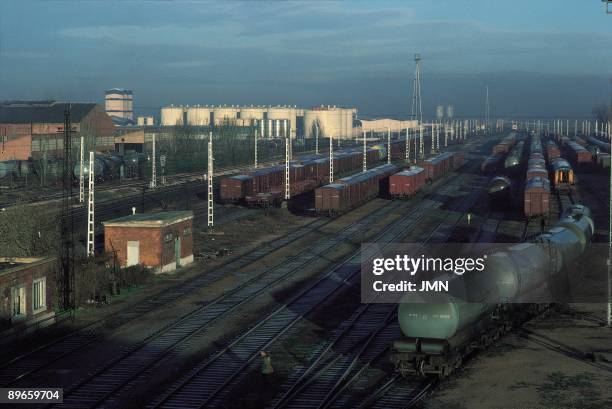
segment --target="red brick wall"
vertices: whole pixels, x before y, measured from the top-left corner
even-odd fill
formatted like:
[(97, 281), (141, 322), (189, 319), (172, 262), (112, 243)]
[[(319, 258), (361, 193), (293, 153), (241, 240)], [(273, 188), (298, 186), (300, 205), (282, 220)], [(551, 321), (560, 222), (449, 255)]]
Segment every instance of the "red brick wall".
[(18, 284), (25, 286), (27, 318), (34, 317), (33, 311), (32, 288), (33, 280), (39, 278), (46, 277), (46, 309), (37, 312), (36, 315), (50, 311), (53, 305), (52, 294), (52, 288), (55, 284), (55, 272), (57, 268), (57, 260), (51, 259), (36, 263), (31, 266), (25, 266), (17, 271), (0, 275), (0, 330), (10, 325), (11, 313), (11, 289)]
[(162, 239), (160, 229), (152, 227), (144, 227), (140, 228), (134, 227), (118, 227), (106, 226), (104, 235), (105, 243), (105, 251), (112, 256), (112, 248), (116, 249), (119, 263), (122, 267), (127, 265), (127, 241), (139, 241), (139, 255), (140, 263), (149, 266), (160, 266), (161, 258), (161, 248)]
[[(105, 226), (105, 251), (112, 256), (112, 245), (117, 252), (117, 256), (120, 265), (124, 267), (127, 263), (127, 241), (139, 241), (139, 251), (140, 263), (147, 266), (160, 267), (175, 261), (174, 246), (174, 240), (180, 233), (181, 241), (181, 258), (187, 257), (193, 254), (193, 234), (184, 235), (184, 228), (192, 229), (192, 218), (163, 228), (145, 227), (121, 227)], [(173, 234), (172, 240), (168, 242), (164, 242), (164, 236), (169, 233)]]

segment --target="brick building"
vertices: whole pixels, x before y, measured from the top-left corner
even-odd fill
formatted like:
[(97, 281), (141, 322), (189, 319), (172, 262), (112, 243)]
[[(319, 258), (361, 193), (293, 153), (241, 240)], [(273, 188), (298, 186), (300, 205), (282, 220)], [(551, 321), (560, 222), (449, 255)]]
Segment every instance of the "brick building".
[(50, 159), (62, 156), (63, 152), (63, 141), (64, 111), (70, 108), (73, 131), (73, 146), (78, 147), (80, 142), (80, 135), (85, 137), (86, 150), (105, 151), (114, 149), (114, 135), (116, 128), (111, 118), (105, 111), (103, 106), (95, 103), (61, 103), (53, 101), (11, 101), (0, 103), (0, 161), (13, 160), (36, 160), (46, 155)]
[(52, 304), (51, 290), (54, 280), (57, 263), (55, 258), (10, 258), (0, 257), (0, 338), (7, 331), (17, 332), (33, 324), (42, 322), (51, 323), (54, 315)]
[(153, 269), (157, 273), (172, 271), (179, 267), (184, 266), (193, 262), (193, 239), (192, 235), (193, 213), (189, 211), (170, 211), (160, 213), (131, 215), (103, 222), (104, 228), (105, 251), (109, 254), (116, 250), (118, 263), (122, 268), (140, 264)]

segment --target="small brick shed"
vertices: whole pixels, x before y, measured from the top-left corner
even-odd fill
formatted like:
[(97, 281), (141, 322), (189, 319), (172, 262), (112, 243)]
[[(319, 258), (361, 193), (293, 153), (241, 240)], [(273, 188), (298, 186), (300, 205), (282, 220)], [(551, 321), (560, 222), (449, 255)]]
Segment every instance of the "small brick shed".
[(113, 250), (117, 252), (118, 263), (122, 268), (140, 264), (153, 269), (156, 273), (169, 272), (193, 262), (193, 238), (192, 234), (193, 212), (189, 211), (170, 211), (157, 213), (136, 214), (103, 222), (104, 230), (105, 251), (112, 255)]

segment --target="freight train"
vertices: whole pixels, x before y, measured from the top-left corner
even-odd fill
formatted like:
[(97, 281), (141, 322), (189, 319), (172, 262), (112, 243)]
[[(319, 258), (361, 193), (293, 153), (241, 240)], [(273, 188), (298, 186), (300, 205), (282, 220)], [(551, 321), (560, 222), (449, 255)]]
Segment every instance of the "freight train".
[(550, 183), (543, 154), (542, 145), (539, 136), (534, 135), (531, 140), (524, 192), (523, 202), (524, 213), (527, 218), (540, 217), (545, 217), (550, 212)]
[[(285, 165), (277, 165), (255, 170), (248, 174), (225, 177), (220, 181), (220, 200), (225, 203), (246, 202), (247, 205), (258, 206), (271, 206), (281, 202), (285, 187)], [(311, 191), (317, 187), (329, 183), (329, 157), (325, 155), (307, 155), (290, 162), (289, 177), (291, 193), (291, 197)], [(363, 148), (351, 148), (340, 151), (334, 152), (334, 174), (339, 176), (354, 173), (363, 168)], [(366, 148), (366, 162), (369, 167), (374, 165), (387, 158), (387, 148), (386, 143)], [(399, 159), (405, 156), (405, 143), (401, 141), (392, 141), (390, 148), (392, 159)]]
[[(413, 295), (406, 295), (399, 306), (397, 316), (403, 337), (393, 342), (391, 353), (391, 360), (397, 372), (404, 376), (411, 374), (446, 376), (462, 365), (463, 359), (476, 349), (485, 348), (517, 322), (517, 318), (526, 312), (539, 311), (543, 306), (539, 304), (519, 304), (534, 299), (534, 295), (566, 279), (572, 265), (584, 252), (591, 240), (595, 228), (589, 209), (581, 205), (572, 205), (552, 228), (528, 242), (512, 245), (504, 251), (498, 251), (488, 256), (486, 268), (480, 273), (475, 270), (456, 279), (479, 284), (465, 287), (468, 299), (478, 301), (466, 302), (444, 293), (436, 303), (413, 302)], [(507, 300), (513, 303), (501, 302)]]
[[(145, 174), (148, 161), (147, 155), (132, 151), (128, 151), (122, 156), (114, 154), (95, 154), (94, 159), (94, 173), (96, 182), (101, 182), (125, 178), (140, 178)], [(76, 184), (80, 177), (80, 165), (78, 162), (73, 168), (73, 176)], [(83, 173), (86, 180), (89, 176), (89, 160), (85, 159), (83, 165)]]
[(464, 154), (457, 152), (439, 154), (423, 162), (423, 167), (412, 167), (407, 170), (398, 171), (397, 167), (393, 165), (383, 165), (367, 171), (358, 173), (349, 177), (336, 180), (331, 184), (320, 187), (315, 190), (315, 207), (317, 214), (332, 215), (340, 214), (361, 204), (366, 201), (381, 195), (389, 194), (392, 198), (406, 198), (415, 195), (428, 181), (432, 182), (441, 178), (463, 165), (464, 161)]

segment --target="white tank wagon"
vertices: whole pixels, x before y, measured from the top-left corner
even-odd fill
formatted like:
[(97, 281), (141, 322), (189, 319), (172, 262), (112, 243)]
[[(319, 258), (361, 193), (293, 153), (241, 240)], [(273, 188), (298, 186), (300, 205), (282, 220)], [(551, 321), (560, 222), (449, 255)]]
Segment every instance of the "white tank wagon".
[(196, 106), (186, 108), (186, 117), (188, 125), (197, 126), (206, 126), (210, 125), (210, 121), (212, 109), (208, 107)]
[(171, 106), (167, 107), (163, 107), (161, 110), (161, 126), (170, 126), (183, 125), (185, 108), (181, 106)]
[[(542, 308), (542, 304), (519, 304), (525, 300), (533, 300), (535, 295), (566, 279), (567, 268), (582, 255), (590, 242), (594, 231), (594, 226), (589, 208), (581, 205), (572, 205), (553, 227), (530, 242), (520, 243), (489, 255), (485, 269), (480, 273), (475, 271), (449, 281), (450, 293), (440, 294), (437, 303), (415, 302), (415, 295), (406, 296), (398, 307), (398, 320), (403, 337), (393, 342), (391, 359), (397, 371), (403, 375), (413, 374), (446, 376), (461, 365), (463, 358), (476, 349), (486, 347), (506, 330), (510, 329), (519, 315)], [(467, 293), (460, 299), (452, 295), (454, 289), (462, 289)], [(500, 304), (492, 301), (501, 299), (513, 302)]]

